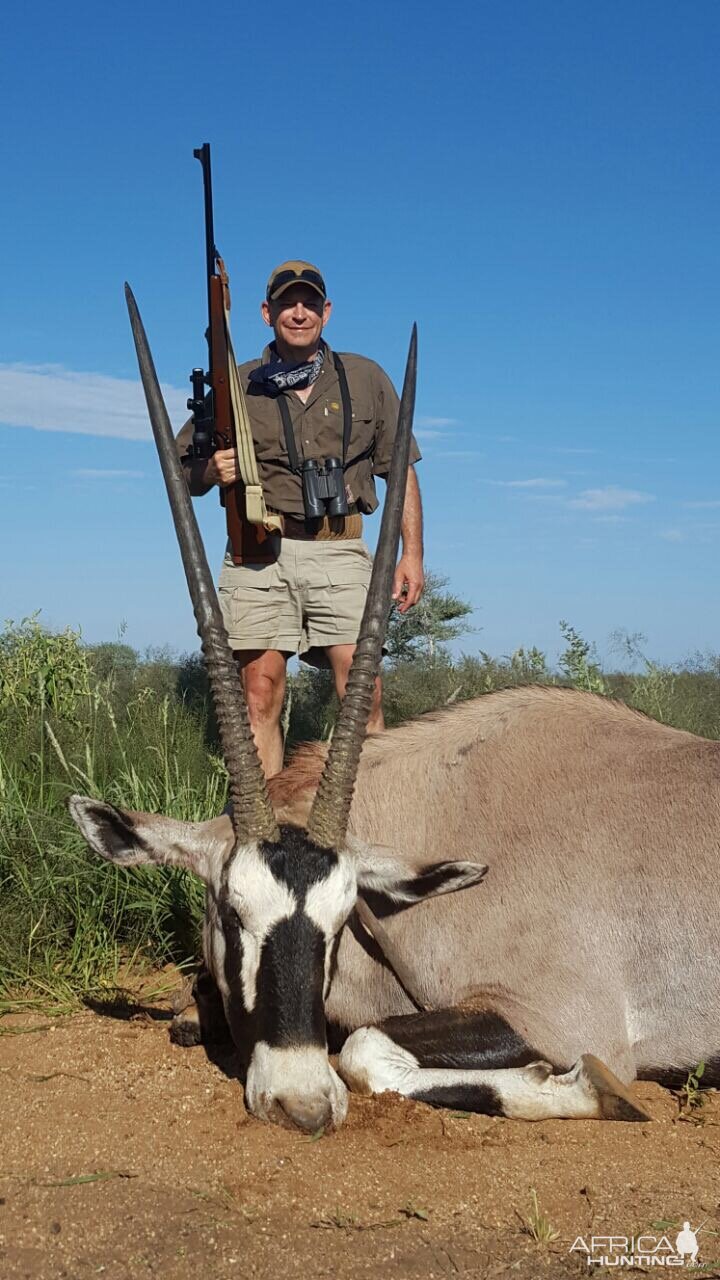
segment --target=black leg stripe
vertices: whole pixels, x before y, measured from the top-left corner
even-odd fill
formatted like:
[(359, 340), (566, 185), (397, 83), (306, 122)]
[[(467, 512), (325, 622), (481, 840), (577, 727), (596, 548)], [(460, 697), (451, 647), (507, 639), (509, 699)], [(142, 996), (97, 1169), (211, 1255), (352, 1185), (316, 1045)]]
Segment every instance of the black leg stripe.
[(433, 1106), (497, 1116), (503, 1115), (502, 1101), (499, 1094), (492, 1087), (485, 1085), (457, 1084), (445, 1086), (439, 1086), (415, 1092), (410, 1095), (413, 1099)]
[(450, 1008), (430, 1012), (388, 1018), (379, 1024), (379, 1029), (397, 1044), (412, 1053), (422, 1068), (448, 1068), (464, 1070), (485, 1070), (524, 1066), (543, 1056), (523, 1039), (503, 1017), (490, 1011), (475, 1013)]

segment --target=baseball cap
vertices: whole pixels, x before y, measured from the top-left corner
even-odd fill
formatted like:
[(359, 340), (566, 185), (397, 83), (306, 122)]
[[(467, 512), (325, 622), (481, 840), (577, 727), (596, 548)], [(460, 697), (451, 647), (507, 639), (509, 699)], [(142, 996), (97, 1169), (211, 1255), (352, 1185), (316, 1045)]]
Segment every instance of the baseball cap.
[(324, 300), (327, 295), (325, 283), (321, 273), (317, 267), (307, 262), (300, 260), (290, 260), (282, 263), (273, 270), (268, 281), (266, 295), (267, 301), (276, 300), (291, 286), (302, 283), (306, 284), (317, 292)]

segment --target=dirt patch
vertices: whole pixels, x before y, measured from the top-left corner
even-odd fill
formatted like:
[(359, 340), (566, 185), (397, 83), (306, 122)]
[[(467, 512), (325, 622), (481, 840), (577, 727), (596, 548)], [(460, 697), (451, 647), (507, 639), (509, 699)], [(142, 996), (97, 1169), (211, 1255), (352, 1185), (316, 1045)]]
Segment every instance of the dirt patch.
[[(578, 1236), (667, 1234), (673, 1244), (684, 1219), (704, 1226), (698, 1240), (706, 1275), (720, 1275), (712, 1263), (720, 1250), (720, 1100), (710, 1091), (696, 1124), (678, 1119), (677, 1099), (654, 1085), (637, 1085), (634, 1092), (657, 1119), (647, 1124), (553, 1121), (535, 1124), (437, 1111), (387, 1094), (377, 1099), (352, 1098), (347, 1125), (337, 1134), (312, 1140), (248, 1119), (229, 1057), (211, 1062), (203, 1049), (176, 1048), (168, 1039), (169, 1008), (158, 1007), (129, 1021), (88, 1013), (61, 1020), (10, 1017), (0, 1021), (0, 1276), (5, 1280), (79, 1280), (96, 1276), (117, 1280), (157, 1276), (165, 1280), (212, 1280), (377, 1277), (398, 1280), (441, 1277), (562, 1277), (588, 1274), (587, 1258), (571, 1247)], [(532, 1188), (547, 1223), (546, 1240), (537, 1242), (524, 1224), (533, 1216)]]

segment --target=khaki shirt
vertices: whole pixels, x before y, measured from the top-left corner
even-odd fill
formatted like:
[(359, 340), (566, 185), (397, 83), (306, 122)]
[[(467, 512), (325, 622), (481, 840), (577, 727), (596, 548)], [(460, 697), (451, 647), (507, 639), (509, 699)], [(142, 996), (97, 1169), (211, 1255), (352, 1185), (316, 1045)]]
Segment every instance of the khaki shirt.
[[(347, 377), (353, 413), (352, 432), (347, 456), (349, 461), (373, 446), (373, 455), (347, 467), (345, 481), (350, 492), (349, 501), (357, 503), (361, 511), (369, 513), (378, 507), (374, 476), (386, 477), (389, 470), (399, 406), (397, 394), (387, 374), (372, 360), (350, 353), (340, 353)], [(284, 431), (276, 395), (267, 395), (263, 388), (249, 382), (250, 372), (273, 357), (267, 346), (261, 358), (239, 365), (240, 380), (245, 394), (255, 448), (259, 475), (267, 507), (271, 510), (302, 518), (304, 514), (300, 477), (290, 471)], [(330, 349), (326, 344), (325, 361), (305, 404), (292, 390), (280, 392), (288, 402), (299, 459), (342, 457), (343, 415), (340, 388)], [(188, 476), (191, 493), (198, 497), (210, 488), (199, 481), (207, 463), (184, 457), (192, 439), (192, 423), (190, 419), (178, 434), (176, 444)], [(421, 456), (414, 438), (411, 444), (410, 464), (420, 460)]]

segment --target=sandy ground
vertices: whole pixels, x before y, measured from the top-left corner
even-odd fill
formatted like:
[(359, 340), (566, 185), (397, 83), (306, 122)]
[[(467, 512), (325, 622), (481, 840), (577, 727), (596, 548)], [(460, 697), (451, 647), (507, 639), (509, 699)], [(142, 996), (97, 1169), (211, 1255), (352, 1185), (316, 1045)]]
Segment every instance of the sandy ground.
[[(226, 1277), (333, 1278), (380, 1276), (389, 1280), (442, 1277), (575, 1277), (592, 1272), (583, 1253), (570, 1249), (577, 1237), (667, 1233), (673, 1243), (683, 1220), (705, 1224), (699, 1237), (702, 1275), (720, 1275), (720, 1166), (720, 1099), (710, 1091), (696, 1121), (681, 1119), (676, 1097), (651, 1084), (634, 1087), (656, 1120), (643, 1124), (555, 1121), (536, 1124), (438, 1111), (394, 1097), (352, 1100), (347, 1125), (337, 1134), (309, 1138), (263, 1125), (247, 1116), (229, 1055), (211, 1062), (203, 1048), (183, 1049), (169, 1043), (169, 1007), (158, 1005), (129, 1017), (88, 1012), (58, 1020), (17, 1015), (0, 1020), (0, 1277), (4, 1280), (108, 1279), (222, 1280)], [(530, 1228), (533, 1190), (551, 1238), (537, 1241)]]

